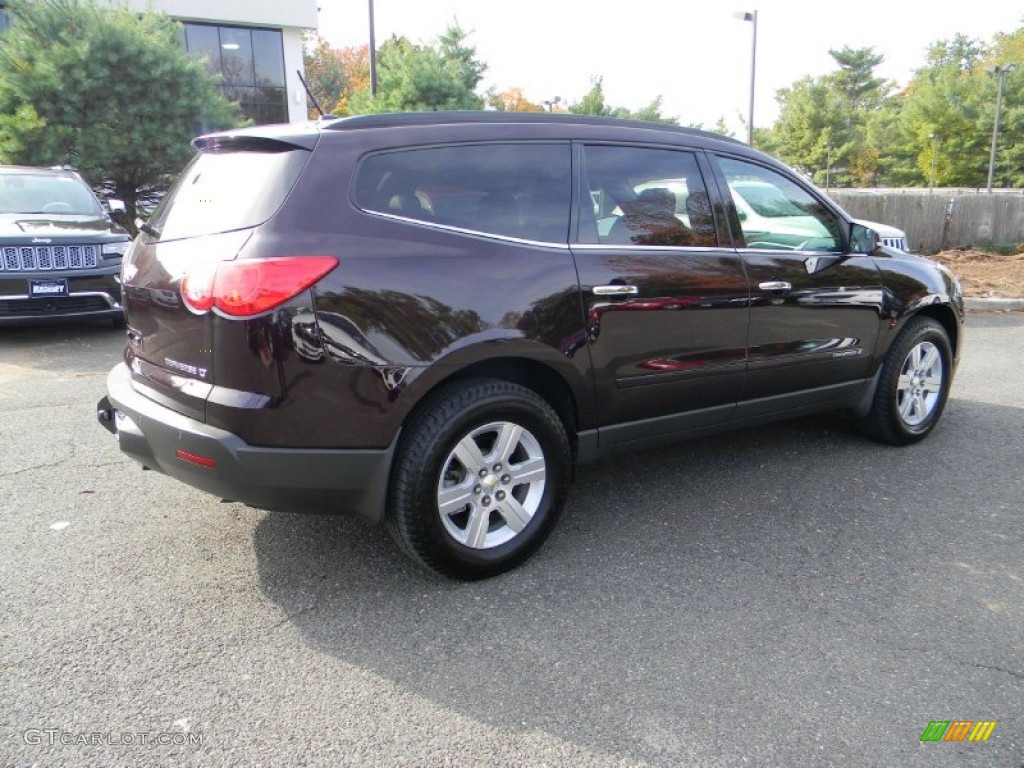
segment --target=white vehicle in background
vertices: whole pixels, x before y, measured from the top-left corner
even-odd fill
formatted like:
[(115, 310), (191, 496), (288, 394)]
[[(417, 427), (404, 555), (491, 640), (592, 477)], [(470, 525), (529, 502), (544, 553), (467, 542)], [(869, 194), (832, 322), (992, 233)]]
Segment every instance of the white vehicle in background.
[(860, 224), (873, 230), (879, 235), (879, 244), (892, 248), (909, 252), (906, 233), (902, 230), (892, 226), (872, 221), (857, 219), (852, 219), (855, 223)]
[[(745, 231), (763, 231), (777, 234), (786, 233), (810, 239), (828, 235), (815, 217), (810, 216), (782, 194), (776, 186), (755, 180), (738, 180), (729, 182), (734, 202)], [(854, 222), (874, 230), (878, 235), (880, 244), (908, 252), (906, 233), (898, 228), (877, 222), (855, 219)]]

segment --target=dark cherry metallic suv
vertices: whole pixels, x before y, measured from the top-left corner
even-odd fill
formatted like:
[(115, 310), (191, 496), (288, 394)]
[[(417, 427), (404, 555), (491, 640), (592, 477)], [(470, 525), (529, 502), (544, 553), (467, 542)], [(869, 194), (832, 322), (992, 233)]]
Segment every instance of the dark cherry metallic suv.
[(576, 464), (613, 452), (829, 409), (848, 409), (869, 434), (892, 444), (911, 444), (931, 432), (943, 410), (959, 353), (964, 308), (957, 278), (934, 263), (877, 245), (877, 236), (782, 164), (727, 138), (673, 127), (566, 115), (430, 113), (357, 117), (311, 125), (259, 128), (202, 137), (193, 142), (198, 152), (126, 256), (122, 274), (129, 331), (123, 362), (111, 372), (98, 415), (131, 458), (211, 493), (275, 511), (323, 505), (384, 523), (407, 553), (438, 572), (475, 579), (507, 570), (535, 552), (557, 521)]

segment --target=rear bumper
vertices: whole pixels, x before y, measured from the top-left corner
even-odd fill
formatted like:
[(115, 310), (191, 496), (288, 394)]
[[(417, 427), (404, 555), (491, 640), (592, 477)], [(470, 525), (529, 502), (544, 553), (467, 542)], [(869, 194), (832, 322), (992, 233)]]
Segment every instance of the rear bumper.
[[(290, 511), (314, 510), (352, 513), (376, 525), (383, 519), (389, 471), (397, 436), (389, 448), (373, 450), (268, 448), (249, 445), (238, 436), (190, 418), (146, 398), (132, 388), (129, 369), (121, 363), (108, 374), (108, 395), (97, 403), (97, 416), (101, 425), (116, 435), (121, 451), (144, 466), (163, 473), (208, 493), (264, 509)], [(215, 466), (201, 466), (193, 462), (198, 457)], [(192, 461), (180, 458), (179, 451), (190, 456)]]

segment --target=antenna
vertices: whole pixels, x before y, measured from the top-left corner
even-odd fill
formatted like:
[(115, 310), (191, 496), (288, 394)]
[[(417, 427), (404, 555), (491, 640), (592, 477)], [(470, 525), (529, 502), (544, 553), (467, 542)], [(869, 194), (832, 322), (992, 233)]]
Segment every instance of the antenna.
[(320, 118), (324, 118), (326, 116), (304, 77), (301, 71), (297, 69), (296, 72), (305, 90), (319, 114)]

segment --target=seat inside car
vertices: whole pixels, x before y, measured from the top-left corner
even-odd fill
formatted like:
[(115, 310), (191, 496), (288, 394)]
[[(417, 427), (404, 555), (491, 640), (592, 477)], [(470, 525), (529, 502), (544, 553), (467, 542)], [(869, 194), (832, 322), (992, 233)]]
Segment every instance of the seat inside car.
[(673, 192), (669, 188), (658, 187), (643, 190), (634, 200), (621, 202), (622, 216), (614, 222), (605, 241), (610, 243), (656, 245), (678, 245), (689, 244), (693, 238), (689, 229), (683, 225), (675, 215), (676, 200)]

